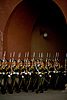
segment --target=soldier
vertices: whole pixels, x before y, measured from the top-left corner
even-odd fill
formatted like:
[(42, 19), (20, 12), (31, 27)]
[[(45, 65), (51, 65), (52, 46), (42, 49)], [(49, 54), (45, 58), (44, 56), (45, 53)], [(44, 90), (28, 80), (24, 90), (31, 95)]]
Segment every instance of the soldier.
[(11, 71), (11, 66), (9, 65), (9, 61), (6, 59), (5, 58), (4, 65), (6, 69), (6, 89), (8, 89), (8, 92), (12, 94), (13, 93), (12, 86), (12, 79), (11, 76), (12, 78), (11, 74), (12, 76)]
[(61, 87), (62, 81), (61, 83), (62, 79), (62, 71), (63, 67), (60, 65), (60, 61), (58, 60), (55, 61), (55, 66), (54, 64), (56, 72), (55, 75), (56, 83), (55, 84), (55, 88), (56, 88), (60, 89)]
[(66, 85), (67, 83), (67, 52), (66, 54), (65, 63), (65, 68), (64, 75), (65, 77), (64, 76), (65, 82)]
[[(31, 82), (31, 72), (30, 72), (30, 69), (31, 69), (31, 61), (30, 60), (26, 61), (25, 69), (26, 69), (26, 73), (25, 74), (26, 74), (25, 76), (25, 86), (26, 86), (25, 92), (28, 92), (28, 90), (30, 85), (30, 82)], [(26, 73), (27, 73), (27, 74)]]
[(5, 68), (2, 64), (2, 60), (0, 58), (0, 80), (1, 92), (3, 94), (5, 94), (6, 90), (5, 92)]
[(19, 85), (19, 66), (17, 66), (17, 61), (15, 60), (13, 60), (12, 65), (12, 69), (11, 67), (13, 75), (12, 77), (13, 85), (13, 90), (15, 87), (16, 92), (19, 93), (20, 92)]
[(45, 67), (45, 62), (43, 61), (41, 61), (42, 72), (43, 76), (43, 87), (45, 91), (48, 89), (49, 82), (48, 77), (48, 70), (46, 65)]
[(36, 70), (36, 60), (31, 62), (33, 63), (32, 64), (29, 70), (31, 73), (31, 81), (30, 85), (33, 93), (36, 87), (36, 72), (35, 74)]
[(20, 60), (19, 65), (19, 69), (20, 75), (19, 80), (20, 78), (20, 90), (22, 88), (24, 91), (25, 87), (24, 89), (25, 85), (24, 86), (25, 82), (25, 70), (24, 61)]
[(47, 68), (49, 72), (49, 68), (52, 64), (50, 58), (47, 63)]
[(36, 69), (37, 67), (37, 61), (35, 59), (33, 62), (33, 65), (31, 69), (32, 73), (31, 77), (33, 78), (31, 78), (32, 84), (32, 92), (34, 92), (35, 88), (36, 90), (37, 84), (37, 74), (38, 74)]
[(44, 75), (44, 67), (40, 65), (40, 60), (37, 60), (37, 68), (36, 68), (38, 73), (37, 76), (37, 81), (38, 83), (36, 92), (37, 94), (40, 90), (40, 93), (43, 93), (43, 90), (44, 78), (45, 80)]
[(55, 69), (56, 71), (54, 64), (53, 66), (53, 61), (51, 59), (50, 64), (49, 71), (51, 76), (50, 79), (50, 88), (55, 89), (56, 78), (55, 73)]

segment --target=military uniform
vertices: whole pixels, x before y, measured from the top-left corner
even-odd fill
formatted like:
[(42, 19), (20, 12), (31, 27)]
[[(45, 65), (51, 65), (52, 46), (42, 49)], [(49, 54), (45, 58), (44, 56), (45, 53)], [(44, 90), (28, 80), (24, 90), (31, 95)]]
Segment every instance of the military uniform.
[(25, 87), (25, 66), (23, 64), (24, 62), (22, 60), (18, 63), (22, 63), (19, 65), (19, 71), (20, 75), (19, 79), (20, 83), (20, 89), (23, 89), (24, 91)]
[(15, 89), (18, 94), (20, 92), (19, 85), (19, 66), (16, 65), (17, 61), (16, 60), (12, 61), (16, 64), (12, 65), (12, 73), (13, 73), (12, 77), (13, 89)]
[[(31, 88), (33, 93), (36, 88), (37, 78), (37, 73), (36, 66), (37, 68), (36, 64), (33, 64), (30, 69), (31, 75)], [(35, 61), (32, 63), (36, 63), (36, 59)]]
[[(30, 61), (29, 60), (25, 63), (27, 63), (25, 66), (26, 73), (25, 74), (25, 88), (26, 86), (25, 92), (29, 92), (28, 91), (31, 81), (31, 71), (30, 73), (31, 69)], [(28, 65), (28, 63), (29, 63), (29, 64)]]
[[(7, 64), (5, 65), (6, 73), (6, 90), (7, 88), (9, 93), (13, 93), (12, 86), (12, 77), (11, 70), (11, 66)], [(6, 64), (8, 61), (9, 63), (9, 61), (5, 59)]]
[(55, 64), (55, 67), (56, 71), (55, 75), (56, 79), (55, 77), (56, 80), (55, 87), (56, 88), (60, 89), (62, 87), (60, 87), (62, 83), (61, 82), (62, 78), (62, 74), (63, 66), (60, 65), (60, 61), (58, 59)]
[(2, 60), (0, 60), (0, 83), (1, 89), (1, 93), (4, 94), (6, 93), (5, 82), (5, 67), (6, 66), (2, 65)]
[(40, 90), (40, 93), (43, 93), (43, 88), (45, 77), (44, 70), (45, 70), (44, 66), (41, 66), (39, 62), (41, 61), (37, 60), (37, 73), (38, 71), (37, 78), (37, 84), (38, 82), (37, 87), (36, 93), (38, 93)]
[(49, 68), (50, 76), (51, 74), (50, 83), (50, 88), (55, 89), (56, 78), (54, 65), (51, 64)]
[(45, 66), (44, 69), (45, 77), (44, 86), (45, 92), (48, 88), (49, 84), (49, 75), (47, 66)]

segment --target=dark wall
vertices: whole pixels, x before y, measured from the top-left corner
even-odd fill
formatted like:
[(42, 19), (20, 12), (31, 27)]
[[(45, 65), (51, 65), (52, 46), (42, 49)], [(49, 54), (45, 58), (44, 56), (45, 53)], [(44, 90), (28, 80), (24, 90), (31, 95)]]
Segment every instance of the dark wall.
[(18, 5), (12, 13), (9, 18), (5, 29), (4, 36), (4, 47), (3, 45), (4, 50), (8, 51), (7, 52), (7, 56), (6, 56), (9, 60), (9, 53), (14, 51), (16, 52), (16, 56), (15, 56), (17, 60), (17, 56), (18, 52), (20, 52), (21, 50), (22, 54), (22, 59), (24, 56), (24, 52), (28, 52), (29, 51), (30, 53), (31, 49), (31, 34), (34, 23), (37, 15), (34, 13), (36, 13), (34, 7), (32, 6), (32, 2), (28, 2), (27, 0), (23, 2)]
[[(66, 40), (67, 35), (66, 22), (64, 17), (61, 11), (58, 7), (54, 2), (46, 2), (46, 5), (44, 6), (42, 6), (41, 11), (39, 15), (33, 28), (32, 34), (31, 49), (31, 53), (33, 53), (35, 51), (37, 53), (36, 58), (38, 58), (38, 54), (39, 52), (43, 52), (44, 54), (44, 60), (46, 57), (47, 52), (51, 53), (51, 56), (52, 58), (54, 54), (55, 57), (55, 53), (58, 52), (60, 53), (60, 59), (62, 62), (63, 63), (64, 63), (65, 53), (67, 52), (67, 48), (66, 43), (67, 45), (67, 38)], [(48, 37), (46, 40), (43, 36), (43, 33), (46, 31), (48, 35)]]
[[(46, 53), (47, 51), (51, 53), (53, 54), (51, 55), (55, 54), (56, 51), (60, 52), (61, 61), (62, 60), (64, 60), (66, 49), (67, 51), (66, 42), (67, 42), (65, 36), (66, 38), (66, 22), (64, 16), (59, 8), (55, 3), (50, 0), (45, 0), (45, 2), (43, 2), (44, 0), (41, 1), (39, 0), (36, 2), (36, 0), (25, 0), (17, 6), (10, 16), (6, 25), (6, 27), (4, 33), (5, 33), (4, 36), (4, 50), (8, 51), (7, 52), (7, 57), (9, 60), (9, 54), (12, 50), (12, 52), (15, 51), (16, 51), (16, 58), (17, 60), (17, 55), (21, 50), (22, 54), (22, 59), (24, 56), (24, 52), (30, 51), (30, 55), (33, 51), (36, 51), (37, 56), (35, 57), (38, 57), (38, 52), (43, 52), (45, 55), (43, 56), (46, 56)], [(48, 34), (48, 39), (45, 40), (43, 37), (43, 35), (40, 35), (40, 28), (43, 31), (45, 31), (45, 29)]]

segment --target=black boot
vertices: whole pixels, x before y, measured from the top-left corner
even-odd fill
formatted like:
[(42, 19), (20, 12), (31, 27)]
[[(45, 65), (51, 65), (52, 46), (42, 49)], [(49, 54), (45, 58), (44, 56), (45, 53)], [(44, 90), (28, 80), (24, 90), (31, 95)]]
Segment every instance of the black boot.
[(36, 91), (37, 95), (39, 91), (39, 84), (38, 87)]
[(10, 84), (8, 84), (8, 91), (10, 94), (14, 94), (13, 93), (12, 85)]
[(43, 85), (41, 85), (40, 88), (40, 93), (43, 93)]
[(5, 86), (1, 86), (1, 93), (4, 94), (6, 93), (6, 91), (4, 87)]
[(19, 86), (20, 85), (16, 84), (16, 92), (19, 93), (20, 91)]

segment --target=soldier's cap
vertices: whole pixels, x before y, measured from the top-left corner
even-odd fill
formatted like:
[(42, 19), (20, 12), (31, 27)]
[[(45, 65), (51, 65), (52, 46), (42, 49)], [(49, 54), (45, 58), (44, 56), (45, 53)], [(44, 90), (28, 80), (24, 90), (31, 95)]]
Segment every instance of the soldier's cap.
[(58, 60), (55, 61), (58, 63), (60, 63), (60, 61)]
[(25, 60), (25, 63), (29, 61), (27, 60)]
[(35, 62), (37, 62), (37, 60), (32, 61)]
[(29, 59), (27, 62), (31, 62)]
[(0, 62), (4, 62), (1, 60), (0, 58)]
[(18, 62), (15, 60), (13, 60), (13, 62)]
[(48, 62), (52, 63), (52, 60), (48, 60)]
[(4, 61), (5, 62), (9, 62), (6, 58)]
[(65, 60), (67, 63), (67, 58)]
[(40, 62), (39, 58), (38, 60), (37, 58), (37, 62)]
[(24, 63), (24, 61), (20, 60), (19, 64), (20, 63), (22, 63), (20, 62)]
[(45, 61), (40, 61), (41, 63), (45, 63)]

